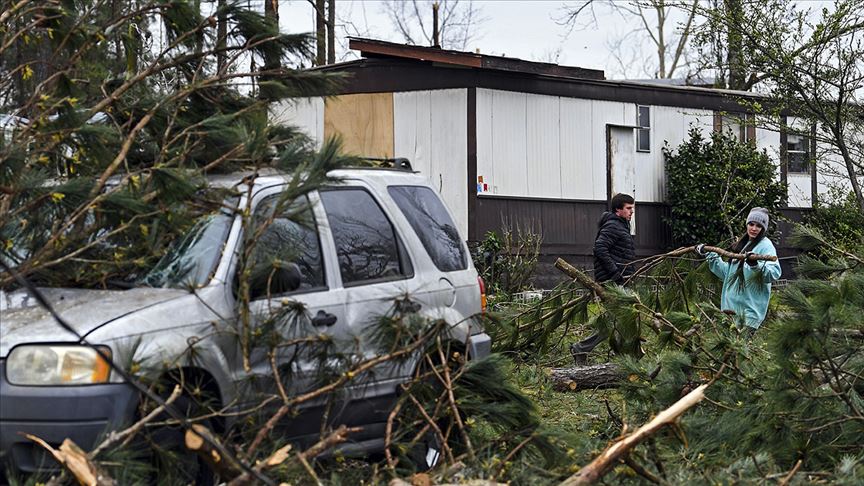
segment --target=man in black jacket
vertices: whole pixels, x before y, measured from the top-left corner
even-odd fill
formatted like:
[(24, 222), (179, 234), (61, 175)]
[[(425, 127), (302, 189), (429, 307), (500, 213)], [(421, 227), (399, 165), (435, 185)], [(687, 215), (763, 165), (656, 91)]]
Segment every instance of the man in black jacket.
[[(611, 281), (621, 285), (633, 271), (631, 263), (635, 258), (635, 249), (631, 232), (630, 222), (635, 211), (635, 201), (632, 196), (618, 193), (614, 196), (610, 202), (611, 211), (604, 212), (598, 224), (598, 231), (593, 248), (594, 262), (594, 278), (599, 283)], [(584, 340), (570, 346), (570, 350), (577, 364), (582, 365), (587, 363), (587, 354), (609, 336), (599, 333), (595, 333)]]
[(599, 283), (611, 280), (620, 285), (634, 271), (630, 264), (635, 258), (635, 250), (631, 231), (630, 222), (635, 211), (635, 202), (632, 196), (625, 194), (616, 194), (612, 199), (610, 204), (612, 211), (604, 212), (598, 224), (599, 229), (595, 241), (593, 250), (594, 260), (594, 278)]

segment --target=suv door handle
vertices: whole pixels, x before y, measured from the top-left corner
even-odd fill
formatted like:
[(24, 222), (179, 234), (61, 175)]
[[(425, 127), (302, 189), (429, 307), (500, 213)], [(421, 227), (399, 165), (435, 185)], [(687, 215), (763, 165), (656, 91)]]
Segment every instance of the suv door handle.
[(312, 325), (317, 327), (324, 326), (331, 326), (336, 323), (337, 319), (336, 315), (328, 313), (320, 309), (315, 316), (311, 320)]

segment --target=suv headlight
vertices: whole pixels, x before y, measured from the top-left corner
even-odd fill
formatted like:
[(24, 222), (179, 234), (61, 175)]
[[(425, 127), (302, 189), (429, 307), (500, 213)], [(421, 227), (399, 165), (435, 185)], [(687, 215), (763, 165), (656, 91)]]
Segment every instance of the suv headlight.
[[(88, 347), (77, 345), (22, 345), (14, 348), (10, 353), (7, 359), (6, 372), (7, 379), (11, 384), (20, 385), (81, 385), (107, 382), (110, 374), (110, 366), (96, 351)], [(106, 348), (99, 348), (104, 352), (110, 356), (110, 351)]]

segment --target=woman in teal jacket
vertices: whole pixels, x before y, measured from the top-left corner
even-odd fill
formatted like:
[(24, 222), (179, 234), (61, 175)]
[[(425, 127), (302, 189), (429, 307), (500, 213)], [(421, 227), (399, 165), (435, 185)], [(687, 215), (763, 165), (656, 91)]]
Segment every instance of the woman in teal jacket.
[[(726, 262), (715, 252), (704, 253), (701, 249), (705, 246), (701, 244), (696, 247), (698, 254), (705, 255), (711, 272), (723, 281), (721, 300), (721, 309), (734, 312), (739, 325), (745, 325), (753, 332), (759, 328), (766, 315), (771, 291), (771, 282), (781, 277), (781, 267), (777, 261), (733, 260)], [(776, 256), (776, 250), (772, 242), (766, 237), (769, 217), (767, 209), (756, 207), (750, 210), (747, 220), (747, 231), (731, 249), (736, 253), (771, 255)], [(739, 269), (743, 270), (743, 280), (740, 274)]]

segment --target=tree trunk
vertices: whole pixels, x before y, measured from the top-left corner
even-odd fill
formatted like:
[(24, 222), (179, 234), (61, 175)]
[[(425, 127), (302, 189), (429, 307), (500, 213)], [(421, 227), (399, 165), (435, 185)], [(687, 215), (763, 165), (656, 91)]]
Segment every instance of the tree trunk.
[(724, 0), (726, 15), (728, 19), (727, 26), (727, 61), (729, 76), (728, 88), (739, 90), (745, 89), (745, 68), (743, 56), (743, 39), (742, 34), (739, 29), (743, 23), (743, 11), (742, 0)]
[(335, 30), (336, 8), (335, 5), (337, 0), (328, 0), (327, 30), (327, 64), (335, 64), (335, 39), (336, 35)]
[(665, 19), (665, 5), (661, 3), (654, 5), (657, 16), (657, 50), (659, 65), (657, 76), (659, 79), (663, 79), (667, 78), (666, 65), (666, 45), (664, 29)]
[[(278, 5), (277, 0), (265, 0), (264, 4), (265, 6), (265, 16), (278, 26), (279, 22)], [(264, 59), (264, 70), (273, 70), (281, 68), (281, 59), (270, 56)]]
[(433, 14), (432, 42), (432, 47), (439, 48), (441, 47), (440, 43), (439, 18), (439, 4), (437, 1), (432, 4)]
[(843, 134), (837, 129), (833, 129), (834, 136), (837, 141), (837, 146), (844, 161), (852, 188), (854, 194), (862, 215), (864, 213), (864, 193), (859, 182), (855, 165), (855, 163), (843, 138)]
[(553, 388), (558, 391), (579, 391), (583, 390), (612, 388), (617, 387), (624, 378), (624, 376), (618, 366), (612, 363), (604, 363), (595, 365), (566, 368), (553, 368), (550, 372), (550, 378), (553, 383)]
[(225, 49), (227, 42), (227, 17), (225, 12), (226, 4), (226, 0), (218, 0), (217, 8), (218, 12), (217, 21), (217, 49), (221, 51), (217, 53), (217, 70), (220, 74), (223, 72), (225, 65), (225, 53), (220, 50)]
[(317, 49), (316, 64), (320, 66), (326, 64), (326, 52), (327, 24), (325, 16), (326, 5), (325, 4), (325, 0), (315, 0), (316, 20), (316, 45)]

